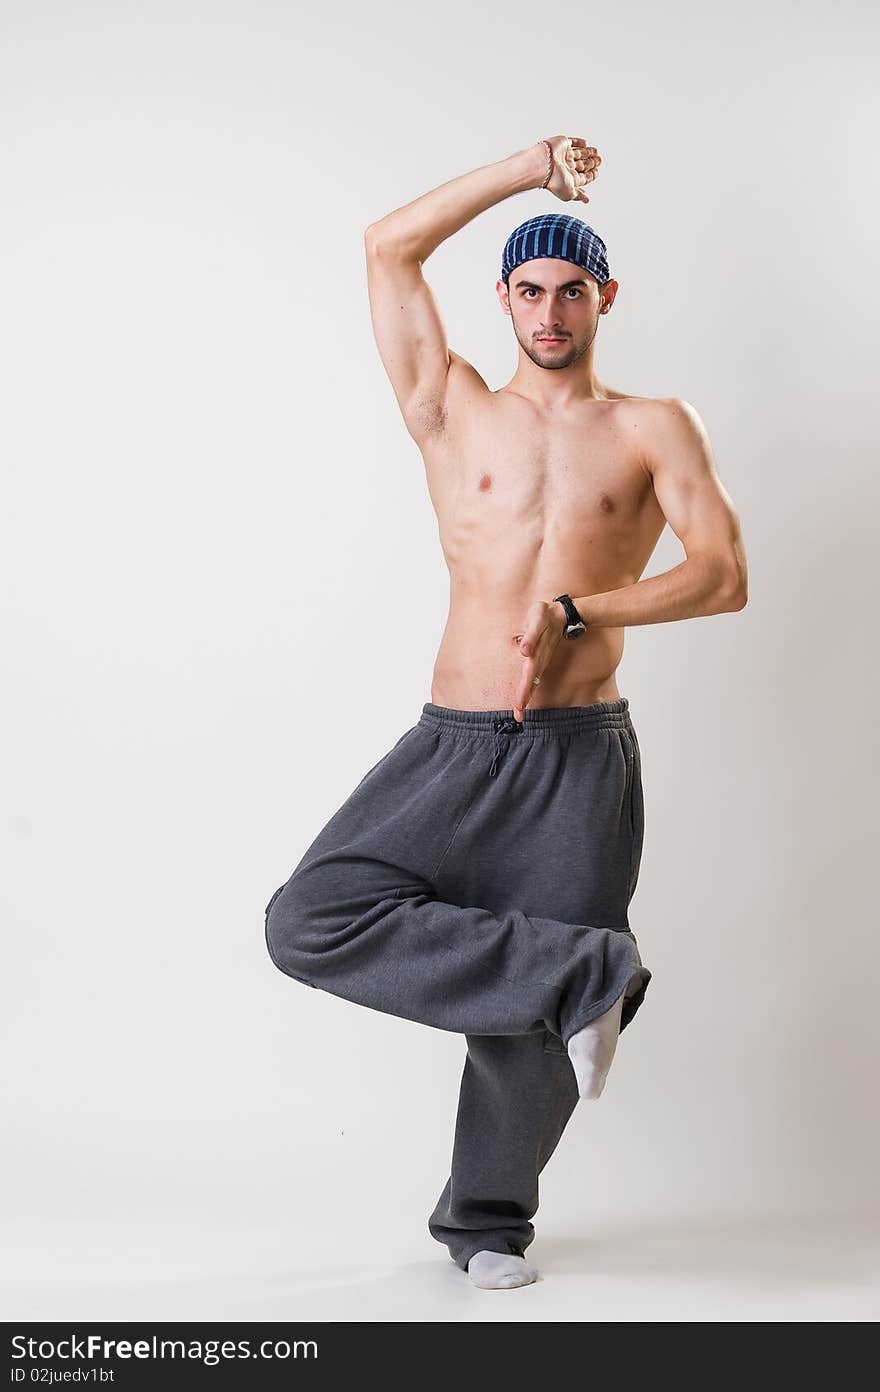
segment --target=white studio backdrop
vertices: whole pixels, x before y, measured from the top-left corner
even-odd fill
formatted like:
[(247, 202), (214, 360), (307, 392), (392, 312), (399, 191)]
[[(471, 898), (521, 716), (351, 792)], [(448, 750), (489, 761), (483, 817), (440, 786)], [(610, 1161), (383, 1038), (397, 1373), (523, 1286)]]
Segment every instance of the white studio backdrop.
[[(628, 629), (618, 688), (629, 698), (642, 749), (647, 835), (631, 922), (654, 978), (599, 1104), (580, 1106), (543, 1178), (537, 1230), (578, 1234), (614, 1215), (649, 1223), (876, 1211), (876, 866), (876, 369), (878, 181), (871, 116), (878, 16), (863, 4), (626, 4), (593, 12), (564, 3), (542, 16), (524, 4), (312, 8), (266, 3), (5, 4), (2, 10), (3, 356), (3, 971), (4, 1197), (12, 1280), (36, 1279), (48, 1250), (61, 1271), (71, 1222), (123, 1218), (130, 1261), (157, 1279), (197, 1262), (183, 1242), (151, 1240), (159, 1214), (202, 1215), (215, 1231), (216, 1259), (257, 1229), (268, 1235), (253, 1261), (316, 1262), (351, 1248), (442, 1258), (425, 1225), (448, 1172), (464, 1040), (311, 991), (277, 972), (264, 949), (263, 908), (332, 812), (420, 712), (446, 615), (447, 579), (418, 451), (406, 433), (371, 336), (362, 229), (432, 187), (558, 132), (584, 135), (604, 156), (589, 204), (569, 208), (601, 231), (620, 293), (600, 328), (596, 371), (619, 391), (686, 398), (700, 411), (742, 522), (750, 567), (750, 604), (739, 614)], [(454, 346), (498, 388), (515, 368), (515, 339), (494, 293), (507, 232), (553, 200), (538, 190), (500, 203), (439, 248), (424, 266)], [(683, 552), (668, 528), (645, 574), (675, 566)], [(122, 1258), (96, 1240), (95, 1280)]]

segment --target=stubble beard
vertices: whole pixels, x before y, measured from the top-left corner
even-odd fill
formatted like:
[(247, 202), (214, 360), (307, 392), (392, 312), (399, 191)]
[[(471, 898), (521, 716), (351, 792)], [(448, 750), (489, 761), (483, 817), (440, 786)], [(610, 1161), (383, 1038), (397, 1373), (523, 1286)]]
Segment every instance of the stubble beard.
[(519, 344), (532, 362), (539, 367), (549, 370), (559, 370), (567, 368), (580, 359), (588, 350), (596, 335), (598, 324), (598, 314), (591, 333), (579, 344), (572, 340), (567, 350), (541, 348), (543, 346), (536, 340), (525, 340), (521, 337), (515, 321), (511, 315), (515, 335)]

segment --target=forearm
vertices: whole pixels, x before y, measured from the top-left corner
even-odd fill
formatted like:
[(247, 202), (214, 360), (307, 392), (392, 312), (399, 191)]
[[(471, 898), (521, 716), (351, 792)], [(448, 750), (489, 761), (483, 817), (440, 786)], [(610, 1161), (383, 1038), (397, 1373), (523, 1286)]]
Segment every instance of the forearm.
[(480, 214), (513, 194), (542, 186), (547, 174), (547, 154), (545, 144), (539, 140), (536, 145), (489, 165), (473, 170), (437, 187), (371, 225), (367, 230), (368, 238), (386, 245), (392, 244), (404, 254), (422, 262), (444, 241)]
[[(707, 616), (742, 609), (745, 599), (739, 587), (722, 564), (710, 557), (695, 554), (666, 572), (608, 592), (579, 597), (572, 595), (576, 607), (589, 626), (634, 626)], [(562, 605), (555, 605), (553, 611), (563, 616)]]

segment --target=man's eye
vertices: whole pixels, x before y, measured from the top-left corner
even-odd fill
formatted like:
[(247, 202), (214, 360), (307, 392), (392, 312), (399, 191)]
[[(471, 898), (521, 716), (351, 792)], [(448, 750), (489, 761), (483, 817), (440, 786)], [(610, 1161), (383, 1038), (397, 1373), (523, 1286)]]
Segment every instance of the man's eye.
[[(523, 294), (524, 297), (530, 297), (538, 293), (537, 291), (531, 288), (524, 289)], [(576, 297), (580, 297), (580, 291), (578, 287), (570, 287), (566, 293), (571, 293)]]

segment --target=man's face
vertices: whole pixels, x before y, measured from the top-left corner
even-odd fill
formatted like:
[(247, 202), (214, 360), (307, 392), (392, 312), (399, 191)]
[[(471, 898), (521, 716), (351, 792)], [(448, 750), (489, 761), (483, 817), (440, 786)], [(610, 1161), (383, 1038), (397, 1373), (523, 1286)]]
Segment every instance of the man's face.
[[(507, 299), (517, 341), (535, 365), (552, 370), (566, 368), (578, 360), (588, 349), (596, 334), (600, 315), (610, 308), (618, 284), (610, 280), (603, 288), (585, 269), (558, 257), (536, 258), (519, 266), (508, 276)], [(499, 281), (499, 296), (504, 304), (504, 281)]]

